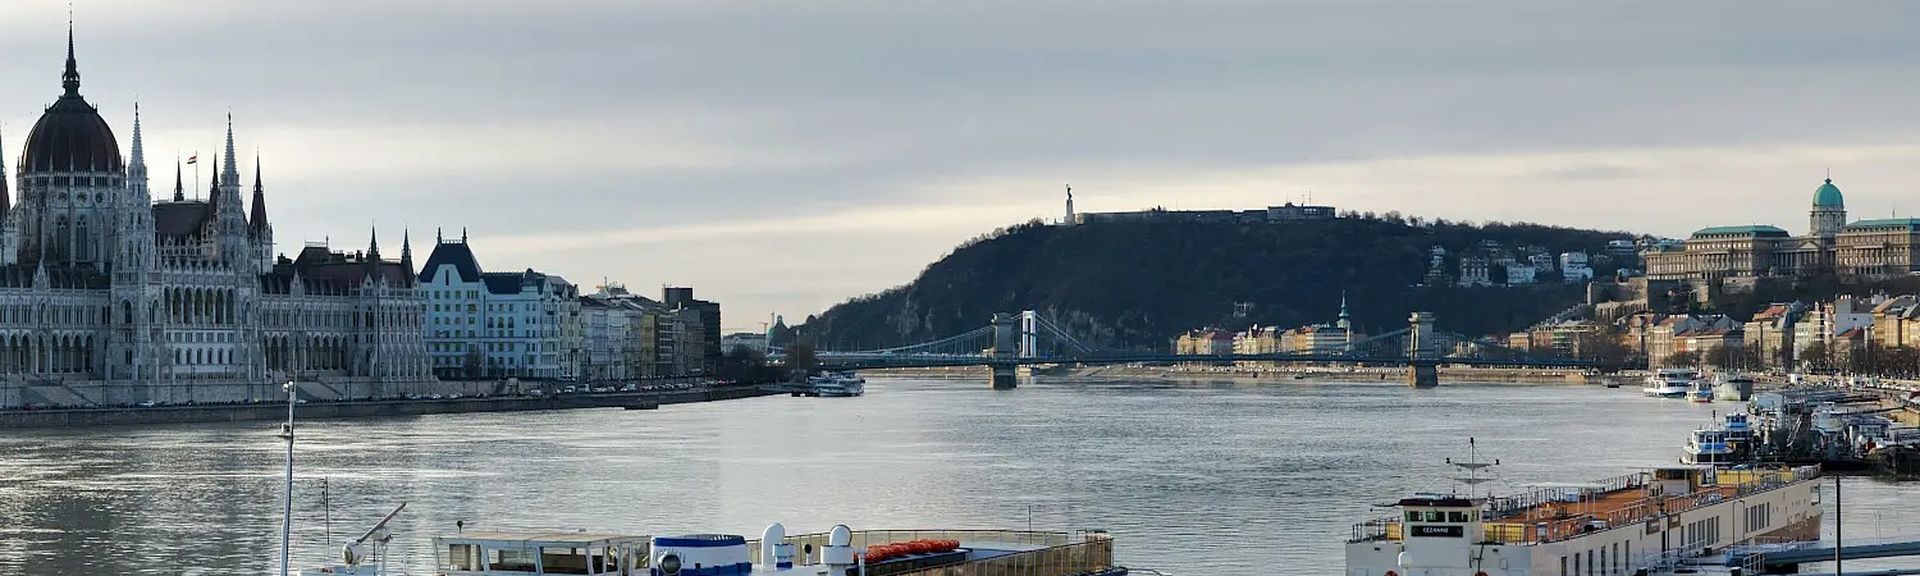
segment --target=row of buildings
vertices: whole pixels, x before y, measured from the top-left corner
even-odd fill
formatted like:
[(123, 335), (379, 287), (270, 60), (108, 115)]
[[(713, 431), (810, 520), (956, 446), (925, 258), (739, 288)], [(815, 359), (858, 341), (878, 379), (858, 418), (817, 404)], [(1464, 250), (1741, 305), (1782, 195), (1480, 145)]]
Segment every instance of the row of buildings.
[[(597, 331), (582, 310), (597, 299), (560, 278), (532, 271), (494, 273), (482, 271), (464, 242), (439, 239), (424, 269), (415, 269), (410, 239), (403, 236), (397, 260), (386, 255), (371, 234), (365, 249), (340, 250), (326, 243), (306, 243), (291, 257), (279, 254), (257, 158), (250, 190), (243, 186), (230, 117), (222, 156), (204, 199), (186, 195), (178, 164), (172, 192), (155, 197), (149, 187), (138, 108), (134, 109), (130, 147), (124, 155), (114, 131), (80, 92), (81, 79), (70, 35), (60, 94), (33, 125), (8, 178), (0, 176), (0, 389), (0, 405), (40, 403), (132, 403), (156, 398), (222, 402), (267, 397), (286, 379), (322, 382), (340, 396), (390, 396), (442, 377), (522, 376), (573, 380), (591, 374), (690, 374), (709, 368), (719, 348), (719, 306), (693, 299), (690, 290), (669, 290), (661, 302), (609, 293), (604, 301), (638, 301), (640, 333), (657, 338), (643, 347), (627, 332)], [(596, 351), (613, 348), (653, 350), (628, 362)]]
[(1644, 356), (1653, 368), (1696, 362), (1746, 369), (1772, 369), (1795, 370), (1847, 366), (1854, 356), (1870, 349), (1920, 349), (1920, 297), (1879, 294), (1868, 297), (1841, 296), (1825, 303), (1784, 302), (1772, 304), (1744, 319), (1720, 314), (1666, 314), (1642, 311), (1623, 318), (1611, 325), (1587, 320), (1570, 320), (1546, 324), (1508, 335), (1510, 347), (1520, 349), (1551, 349), (1555, 354), (1572, 357), (1592, 357), (1595, 352), (1584, 347), (1601, 345), (1616, 348), (1624, 353)]
[(425, 342), (433, 374), (443, 379), (511, 377), (562, 380), (609, 381), (699, 375), (713, 371), (721, 352), (719, 304), (695, 298), (691, 287), (666, 287), (658, 301), (631, 293), (612, 282), (587, 295), (562, 277), (533, 270), (487, 272), (480, 266), (464, 232), (458, 240), (441, 237), (419, 273), (418, 287), (426, 303)]
[[(1582, 251), (1563, 252), (1557, 255), (1545, 248), (1537, 246), (1522, 246), (1515, 249), (1508, 249), (1497, 241), (1485, 240), (1458, 257), (1458, 275), (1454, 282), (1463, 287), (1522, 286), (1544, 283), (1583, 283), (1593, 279), (1594, 273), (1587, 253)], [(1435, 245), (1429, 251), (1429, 263), (1425, 281), (1429, 285), (1440, 285), (1448, 282), (1447, 266), (1448, 252), (1444, 246)]]
[(1237, 331), (1214, 328), (1202, 328), (1186, 331), (1173, 340), (1173, 353), (1177, 355), (1210, 356), (1278, 354), (1323, 355), (1337, 355), (1347, 353), (1354, 342), (1366, 339), (1353, 328), (1344, 297), (1336, 323), (1306, 325), (1288, 329), (1256, 325)]

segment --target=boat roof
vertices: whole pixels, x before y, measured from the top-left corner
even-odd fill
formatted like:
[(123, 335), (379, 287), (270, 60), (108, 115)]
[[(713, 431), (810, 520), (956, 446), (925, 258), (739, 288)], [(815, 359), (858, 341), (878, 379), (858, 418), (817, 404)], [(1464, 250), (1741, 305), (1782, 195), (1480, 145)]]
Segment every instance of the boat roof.
[(587, 546), (612, 541), (646, 541), (648, 537), (608, 533), (570, 532), (553, 531), (468, 531), (452, 535), (442, 536), (436, 539), (445, 542), (456, 543), (465, 541), (478, 542), (517, 542), (540, 546)]
[(1395, 506), (1422, 506), (1445, 507), (1475, 507), (1479, 504), (1474, 500), (1456, 496), (1441, 496), (1437, 497), (1421, 496), (1404, 498), (1397, 502)]

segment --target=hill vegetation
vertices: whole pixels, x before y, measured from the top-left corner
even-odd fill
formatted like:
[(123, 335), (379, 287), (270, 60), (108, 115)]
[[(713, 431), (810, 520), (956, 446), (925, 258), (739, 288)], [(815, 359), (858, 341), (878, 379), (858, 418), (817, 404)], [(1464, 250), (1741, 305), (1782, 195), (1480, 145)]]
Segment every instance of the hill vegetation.
[[(1250, 324), (1290, 326), (1334, 321), (1344, 292), (1356, 326), (1371, 334), (1400, 329), (1411, 310), (1435, 312), (1440, 330), (1478, 335), (1520, 329), (1584, 299), (1582, 286), (1549, 283), (1534, 286), (1466, 288), (1424, 285), (1431, 246), (1443, 246), (1450, 255), (1443, 270), (1457, 274), (1457, 257), (1489, 239), (1507, 247), (1540, 246), (1557, 253), (1576, 250), (1599, 254), (1609, 240), (1628, 238), (1630, 234), (1523, 224), (1472, 224), (1352, 214), (1335, 220), (1276, 223), (1195, 222), (1175, 219), (1055, 226), (1033, 221), (975, 238), (925, 268), (913, 282), (836, 305), (796, 328), (796, 334), (823, 349), (867, 349), (921, 342), (985, 326), (993, 313), (1033, 309), (1080, 337), (1105, 347), (1163, 349), (1170, 338), (1187, 329), (1209, 325), (1236, 330)], [(1597, 261), (1595, 267), (1602, 275), (1613, 270)]]

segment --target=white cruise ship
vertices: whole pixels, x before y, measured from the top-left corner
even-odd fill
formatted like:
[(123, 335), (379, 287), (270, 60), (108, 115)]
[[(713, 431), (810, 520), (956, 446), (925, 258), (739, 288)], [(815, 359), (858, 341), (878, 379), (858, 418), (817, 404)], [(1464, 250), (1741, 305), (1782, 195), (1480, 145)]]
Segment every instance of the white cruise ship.
[[(1634, 574), (1717, 553), (1726, 545), (1757, 541), (1818, 540), (1821, 517), (1818, 467), (1740, 470), (1717, 470), (1710, 467), (1663, 467), (1591, 483), (1548, 486), (1511, 496), (1418, 494), (1396, 502), (1397, 515), (1355, 525), (1345, 547), (1346, 576), (1493, 576)], [(1480, 475), (1469, 487), (1486, 480)]]

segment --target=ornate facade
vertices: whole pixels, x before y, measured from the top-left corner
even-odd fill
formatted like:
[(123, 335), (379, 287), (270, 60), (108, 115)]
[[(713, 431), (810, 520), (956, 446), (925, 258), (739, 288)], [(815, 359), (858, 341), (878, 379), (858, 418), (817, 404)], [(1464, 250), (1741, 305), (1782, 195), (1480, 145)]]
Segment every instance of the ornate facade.
[(1728, 279), (1805, 276), (1833, 274), (1849, 277), (1881, 278), (1920, 272), (1920, 219), (1909, 218), (1862, 220), (1847, 224), (1842, 192), (1828, 179), (1816, 189), (1809, 215), (1809, 235), (1793, 236), (1783, 229), (1768, 225), (1716, 226), (1695, 231), (1684, 243), (1656, 246), (1642, 253), (1650, 280), (1690, 280), (1715, 282)]
[(15, 166), (13, 195), (0, 177), (0, 373), (11, 385), (43, 388), (16, 396), (19, 403), (74, 404), (235, 401), (271, 398), (285, 379), (364, 385), (334, 388), (342, 395), (375, 396), (398, 390), (387, 385), (430, 380), (421, 326), (425, 305), (416, 293), (409, 246), (403, 246), (399, 263), (382, 259), (375, 239), (364, 252), (335, 252), (323, 245), (308, 245), (293, 259), (273, 256), (273, 226), (267, 218), (264, 188), (256, 161), (250, 214), (243, 199), (230, 117), (223, 157), (206, 200), (186, 199), (178, 171), (172, 197), (152, 201), (136, 107), (129, 155), (123, 157), (112, 129), (82, 94), (70, 33), (62, 93), (33, 126)]

